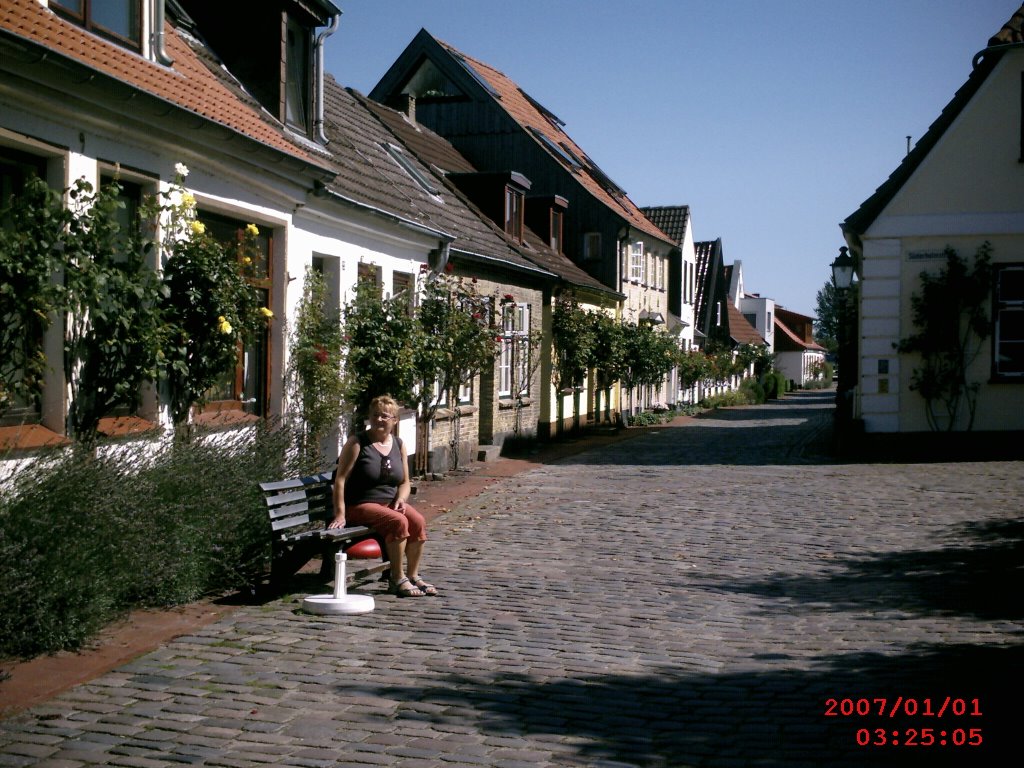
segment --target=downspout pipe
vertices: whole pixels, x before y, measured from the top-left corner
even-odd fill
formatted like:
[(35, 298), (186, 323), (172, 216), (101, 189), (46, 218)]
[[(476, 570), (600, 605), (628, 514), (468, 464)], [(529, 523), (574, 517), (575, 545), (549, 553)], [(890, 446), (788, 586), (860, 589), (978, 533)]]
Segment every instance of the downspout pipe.
[(165, 0), (153, 0), (152, 6), (153, 22), (153, 44), (155, 57), (159, 63), (165, 66), (172, 66), (173, 60), (166, 51), (165, 44)]
[(332, 17), (329, 26), (318, 34), (315, 44), (316, 78), (316, 113), (314, 126), (318, 140), (325, 146), (330, 142), (325, 134), (324, 81), (325, 72), (324, 59), (324, 41), (339, 28), (341, 13), (339, 12)]

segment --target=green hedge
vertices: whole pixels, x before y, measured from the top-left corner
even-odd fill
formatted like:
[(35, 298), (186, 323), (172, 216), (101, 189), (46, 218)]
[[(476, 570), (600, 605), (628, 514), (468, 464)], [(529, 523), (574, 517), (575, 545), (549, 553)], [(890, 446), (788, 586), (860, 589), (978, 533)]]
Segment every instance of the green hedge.
[(261, 426), (243, 430), (209, 434), (189, 441), (163, 445), (128, 443), (100, 448), (95, 455), (73, 449), (42, 455), (5, 485), (0, 496), (0, 639), (0, 656), (24, 657), (80, 647), (106, 625), (132, 608), (183, 604), (208, 595), (258, 585), (269, 558), (269, 536), (258, 482), (287, 474), (288, 431)]

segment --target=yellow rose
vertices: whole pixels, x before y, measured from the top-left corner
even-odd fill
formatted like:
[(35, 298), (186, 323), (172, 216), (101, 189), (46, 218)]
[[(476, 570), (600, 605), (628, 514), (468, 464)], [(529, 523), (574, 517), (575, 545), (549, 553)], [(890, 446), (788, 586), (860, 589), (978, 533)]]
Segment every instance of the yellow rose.
[(191, 232), (196, 235), (201, 235), (205, 233), (206, 229), (205, 225), (200, 221), (192, 221), (190, 225)]
[(248, 265), (252, 264), (252, 260), (251, 258), (247, 256), (243, 258), (243, 264)]
[(274, 314), (269, 308), (265, 307), (260, 307), (259, 311), (264, 317), (268, 318), (273, 318)]
[(246, 226), (246, 233), (251, 236), (255, 237), (259, 235), (259, 230), (255, 224), (251, 223)]
[(230, 323), (226, 321), (220, 323), (219, 328), (220, 332), (224, 334), (231, 334), (233, 329)]
[(181, 196), (181, 202), (184, 207), (190, 208), (195, 207), (196, 203), (196, 199), (192, 194), (188, 192), (184, 192)]

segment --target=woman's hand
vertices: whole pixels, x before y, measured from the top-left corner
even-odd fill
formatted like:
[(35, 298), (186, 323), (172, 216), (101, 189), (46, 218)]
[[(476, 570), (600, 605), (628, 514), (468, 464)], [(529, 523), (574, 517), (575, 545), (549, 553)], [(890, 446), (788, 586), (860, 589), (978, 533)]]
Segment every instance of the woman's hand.
[(406, 502), (400, 499), (395, 499), (389, 506), (396, 511), (400, 512), (404, 512)]
[(346, 522), (344, 515), (341, 516), (335, 518), (328, 524), (327, 528), (330, 529), (345, 528)]

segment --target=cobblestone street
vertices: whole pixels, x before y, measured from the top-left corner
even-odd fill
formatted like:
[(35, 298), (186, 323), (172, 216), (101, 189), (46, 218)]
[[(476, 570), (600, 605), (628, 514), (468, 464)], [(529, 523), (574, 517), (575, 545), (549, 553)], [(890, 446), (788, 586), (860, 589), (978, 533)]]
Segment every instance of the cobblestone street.
[(443, 589), (440, 598), (398, 599), (369, 584), (377, 610), (355, 617), (312, 617), (297, 610), (305, 593), (325, 589), (310, 576), (298, 578), (294, 596), (247, 607), (41, 705), (0, 722), (0, 765), (243, 766), (367, 766), (542, 768), (546, 766), (742, 766), (1009, 765), (995, 756), (1017, 753), (1023, 649), (1022, 566), (1024, 463), (843, 464), (826, 458), (833, 393), (802, 393), (765, 405), (708, 413), (503, 480), (433, 521), (424, 574)]

